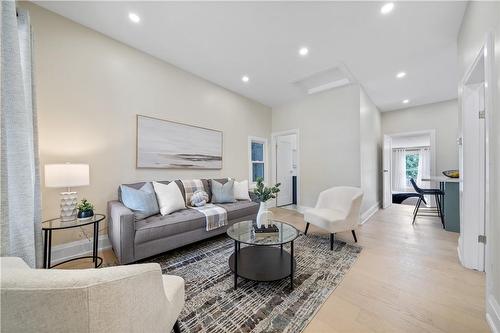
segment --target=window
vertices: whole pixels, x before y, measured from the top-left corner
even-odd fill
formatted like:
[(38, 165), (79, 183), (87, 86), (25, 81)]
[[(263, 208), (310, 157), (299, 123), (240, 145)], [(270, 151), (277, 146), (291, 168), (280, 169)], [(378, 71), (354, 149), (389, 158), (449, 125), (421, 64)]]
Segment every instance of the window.
[(417, 152), (407, 152), (406, 157), (406, 182), (408, 187), (412, 188), (412, 186), (410, 182), (411, 177), (412, 178), (416, 180), (417, 179), (418, 171), (419, 160), (420, 154)]
[(267, 140), (262, 138), (249, 137), (249, 146), (250, 172), (249, 176), (251, 182), (255, 183), (260, 176), (266, 180), (266, 162)]

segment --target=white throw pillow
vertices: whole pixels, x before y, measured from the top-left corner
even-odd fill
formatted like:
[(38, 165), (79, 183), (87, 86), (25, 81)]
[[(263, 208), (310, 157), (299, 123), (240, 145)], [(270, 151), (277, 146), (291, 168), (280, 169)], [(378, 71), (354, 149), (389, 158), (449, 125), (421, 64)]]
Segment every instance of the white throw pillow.
[(240, 182), (234, 181), (234, 185), (233, 188), (234, 192), (234, 196), (236, 200), (251, 200), (249, 193), (248, 180), (245, 180)]
[(186, 208), (184, 199), (180, 190), (178, 186), (174, 180), (167, 185), (157, 182), (153, 182), (153, 186), (156, 194), (160, 210), (161, 215), (167, 215), (173, 212)]

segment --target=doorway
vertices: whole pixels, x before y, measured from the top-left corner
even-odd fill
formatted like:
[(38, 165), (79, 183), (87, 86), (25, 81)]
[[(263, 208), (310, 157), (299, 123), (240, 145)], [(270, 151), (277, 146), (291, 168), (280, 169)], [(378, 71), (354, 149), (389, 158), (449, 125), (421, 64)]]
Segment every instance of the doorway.
[(297, 208), (299, 195), (299, 170), (298, 165), (299, 161), (298, 156), (298, 133), (297, 129), (273, 134), (273, 177), (276, 183), (281, 183), (280, 191), (277, 195), (276, 200), (276, 206), (279, 207), (292, 206)]
[(487, 144), (488, 112), (486, 91), (487, 85), (486, 78), (487, 74), (486, 65), (486, 44), (482, 49), (461, 83), (462, 96), (461, 101), (462, 116), (461, 121), (461, 133), (459, 151), (459, 164), (462, 181), (460, 185), (460, 209), (461, 213), (460, 224), (461, 231), (459, 239), (459, 256), (462, 264), (466, 267), (481, 271), (485, 271), (485, 243), (487, 210), (488, 197), (487, 199), (488, 163)]
[[(405, 194), (415, 192), (410, 182), (411, 177), (415, 180), (419, 187), (425, 188), (431, 186), (430, 182), (424, 180), (435, 174), (436, 168), (435, 143), (435, 130), (425, 130), (423, 131), (407, 132), (388, 135), (384, 135), (383, 158), (383, 208), (388, 208), (393, 202), (411, 205), (415, 205), (417, 198)], [(432, 198), (428, 198), (427, 203), (431, 205), (434, 204)], [(404, 201), (399, 200), (404, 197)]]

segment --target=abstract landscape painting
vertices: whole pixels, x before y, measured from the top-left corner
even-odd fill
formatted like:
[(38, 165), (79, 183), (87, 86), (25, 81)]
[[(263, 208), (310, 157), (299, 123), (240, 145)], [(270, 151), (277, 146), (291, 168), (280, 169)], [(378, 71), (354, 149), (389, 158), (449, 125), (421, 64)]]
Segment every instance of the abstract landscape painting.
[(222, 169), (222, 164), (223, 137), (222, 132), (218, 131), (139, 115), (137, 117), (137, 168), (180, 168), (203, 169)]

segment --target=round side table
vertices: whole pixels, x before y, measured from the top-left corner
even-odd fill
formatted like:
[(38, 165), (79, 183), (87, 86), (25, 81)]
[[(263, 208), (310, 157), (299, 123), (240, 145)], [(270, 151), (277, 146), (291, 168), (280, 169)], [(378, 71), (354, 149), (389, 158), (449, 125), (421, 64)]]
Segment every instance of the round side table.
[[(96, 269), (102, 265), (103, 259), (98, 256), (99, 223), (105, 219), (105, 215), (101, 214), (97, 214), (87, 219), (77, 219), (69, 221), (62, 221), (60, 217), (42, 222), (42, 230), (44, 234), (44, 251), (43, 268), (49, 269), (68, 262), (76, 260), (92, 258)], [(63, 261), (55, 265), (51, 265), (52, 232), (56, 230), (68, 229), (81, 227), (86, 225), (93, 225), (93, 247), (92, 256), (82, 256)]]

